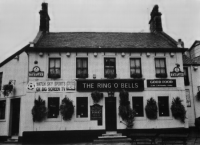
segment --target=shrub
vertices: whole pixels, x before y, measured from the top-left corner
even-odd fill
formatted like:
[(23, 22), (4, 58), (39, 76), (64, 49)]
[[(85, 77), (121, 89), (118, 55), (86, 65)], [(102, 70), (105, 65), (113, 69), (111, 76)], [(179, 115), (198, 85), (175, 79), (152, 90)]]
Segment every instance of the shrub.
[(40, 98), (40, 95), (37, 101), (35, 98), (33, 109), (32, 107), (32, 109), (33, 121), (36, 122), (40, 122), (46, 118), (47, 114), (47, 108), (45, 106), (45, 101)]
[(70, 120), (71, 120), (72, 117), (74, 113), (74, 110), (73, 101), (66, 97), (62, 100), (62, 104), (60, 106), (60, 110), (62, 117), (63, 115), (63, 120), (67, 120), (65, 121)]
[(158, 119), (157, 118), (157, 113), (158, 111), (156, 102), (153, 98), (149, 98), (151, 99), (147, 100), (147, 104), (145, 108), (146, 113), (147, 117), (148, 118), (152, 120)]
[(171, 109), (172, 113), (172, 115), (175, 119), (179, 119), (182, 123), (185, 123), (186, 115), (186, 111), (184, 105), (182, 104), (182, 100), (178, 97), (174, 98), (173, 97)]

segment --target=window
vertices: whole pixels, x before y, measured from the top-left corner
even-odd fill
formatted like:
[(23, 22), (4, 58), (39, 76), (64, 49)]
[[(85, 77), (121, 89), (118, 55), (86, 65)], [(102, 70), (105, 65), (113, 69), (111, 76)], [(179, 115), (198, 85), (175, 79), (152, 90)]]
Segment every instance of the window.
[(59, 97), (49, 97), (48, 100), (48, 118), (57, 118), (59, 114)]
[(144, 116), (143, 103), (143, 97), (133, 97), (132, 100), (133, 105), (133, 109), (135, 109), (136, 113), (136, 117), (143, 117)]
[(59, 58), (49, 58), (49, 76), (47, 77), (52, 78), (60, 78), (61, 76), (61, 59)]
[(0, 72), (0, 91), (2, 88), (2, 84), (3, 72)]
[(166, 68), (166, 63), (165, 58), (155, 58), (155, 65), (156, 77), (161, 78), (166, 78), (167, 77)]
[(184, 67), (184, 82), (185, 86), (188, 86), (190, 84), (189, 81), (188, 68), (186, 67)]
[(0, 119), (5, 119), (5, 112), (6, 104), (6, 100), (1, 100), (0, 103)]
[(188, 89), (184, 90), (186, 91), (186, 99), (187, 107), (191, 107), (191, 103), (190, 94), (190, 90)]
[(165, 116), (169, 116), (169, 98), (167, 95), (166, 97), (162, 96), (163, 97), (158, 97), (158, 102), (159, 112), (159, 116), (162, 116), (160, 117)]
[(115, 58), (104, 58), (104, 77), (107, 78), (115, 78), (116, 76), (116, 63)]
[(130, 61), (130, 74), (132, 78), (141, 78), (142, 77), (141, 68), (141, 59), (139, 58), (131, 58)]
[(79, 78), (87, 78), (88, 76), (88, 58), (77, 58), (76, 63), (76, 77)]
[(77, 105), (76, 103), (77, 107), (77, 118), (87, 118), (88, 116), (88, 97), (77, 97), (77, 103), (76, 101)]

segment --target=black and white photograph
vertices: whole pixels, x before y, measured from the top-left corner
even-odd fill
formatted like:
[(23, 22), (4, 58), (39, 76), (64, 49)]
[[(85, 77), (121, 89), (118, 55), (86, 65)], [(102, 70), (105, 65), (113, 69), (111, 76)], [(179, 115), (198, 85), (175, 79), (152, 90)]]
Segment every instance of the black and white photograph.
[(33, 145), (37, 144), (84, 145), (144, 145), (148, 144), (159, 145), (172, 145), (176, 144), (189, 145), (200, 145), (200, 0), (67, 0), (0, 0), (0, 145)]

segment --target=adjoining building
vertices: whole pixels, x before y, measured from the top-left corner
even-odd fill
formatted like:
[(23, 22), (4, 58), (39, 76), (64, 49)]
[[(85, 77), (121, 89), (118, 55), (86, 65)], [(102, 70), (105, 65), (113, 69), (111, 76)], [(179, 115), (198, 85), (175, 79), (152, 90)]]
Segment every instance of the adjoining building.
[[(163, 31), (162, 26), (161, 14), (158, 10), (157, 4), (151, 12), (151, 18), (149, 22), (150, 28), (150, 33), (90, 32), (63, 32), (55, 33), (49, 32), (49, 24), (50, 18), (48, 14), (48, 3), (42, 3), (42, 9), (40, 12), (40, 28), (38, 34), (34, 40), (25, 50), (27, 54), (26, 60), (26, 64), (20, 63), (25, 73), (20, 73), (23, 77), (23, 84), (27, 83), (27, 87), (21, 84), (19, 90), (24, 90), (23, 95), (19, 95), (20, 101), (16, 101), (20, 107), (20, 116), (18, 136), (26, 140), (36, 141), (36, 139), (54, 141), (56, 137), (65, 140), (73, 140), (75, 136), (79, 135), (79, 140), (86, 140), (92, 138), (107, 131), (115, 131), (122, 132), (127, 128), (119, 114), (119, 93), (122, 89), (128, 91), (129, 95), (130, 106), (135, 109), (136, 113), (133, 129), (158, 129), (181, 128), (188, 128), (188, 117), (184, 123), (172, 117), (171, 106), (173, 98), (180, 97), (186, 109), (186, 103), (184, 79), (183, 74), (183, 60), (182, 55), (185, 50), (182, 46), (180, 42), (177, 42)], [(40, 98), (45, 101), (48, 112), (47, 118), (41, 122), (34, 122), (33, 117), (31, 112), (34, 105), (34, 100)], [(12, 136), (9, 130), (10, 113), (9, 109), (11, 105), (9, 100), (15, 100), (16, 96), (15, 94), (5, 98), (1, 97), (0, 103), (6, 102), (6, 108), (0, 110), (0, 112), (6, 112), (6, 118), (0, 124), (7, 132), (2, 131), (0, 136)], [(71, 120), (65, 121), (61, 115), (59, 110), (62, 100), (66, 97), (73, 101), (74, 109), (74, 113)], [(158, 118), (154, 120), (148, 119), (145, 111), (146, 101), (152, 97), (156, 102), (158, 109)], [(96, 106), (91, 96), (92, 91), (98, 91), (103, 93), (103, 98)], [(15, 71), (13, 70), (11, 76), (14, 76)], [(1, 67), (3, 74), (5, 73)]]

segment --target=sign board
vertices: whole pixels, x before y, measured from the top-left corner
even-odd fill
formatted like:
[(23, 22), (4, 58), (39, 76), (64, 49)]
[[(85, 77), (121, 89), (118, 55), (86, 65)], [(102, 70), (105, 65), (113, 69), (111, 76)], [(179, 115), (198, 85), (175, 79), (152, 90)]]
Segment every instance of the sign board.
[(76, 82), (74, 80), (71, 80), (67, 81), (41, 81), (33, 82), (29, 82), (27, 86), (27, 90), (30, 92), (60, 92), (75, 91), (76, 86)]
[(33, 69), (30, 73), (29, 71), (29, 77), (44, 77), (44, 71), (40, 71), (40, 68), (37, 66), (33, 67)]
[(184, 72), (181, 72), (180, 67), (180, 65), (179, 64), (175, 64), (178, 66), (174, 67), (173, 72), (170, 72), (170, 76), (173, 77), (184, 77)]
[(122, 91), (120, 90), (125, 89), (127, 91), (143, 91), (144, 89), (144, 80), (140, 79), (141, 80), (125, 79), (114, 79), (110, 80), (106, 79), (104, 80), (77, 80), (77, 91), (84, 92), (89, 92), (97, 90), (99, 91), (103, 91), (107, 92), (108, 90), (117, 91)]
[(176, 87), (176, 80), (174, 79), (153, 79), (151, 80), (147, 80), (147, 87)]
[(90, 116), (91, 120), (98, 120), (98, 125), (102, 125), (102, 106), (99, 105), (99, 104), (95, 104), (92, 106), (90, 106)]

